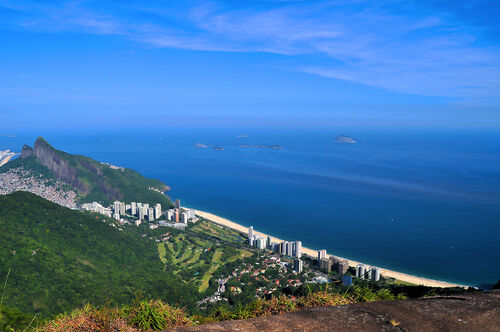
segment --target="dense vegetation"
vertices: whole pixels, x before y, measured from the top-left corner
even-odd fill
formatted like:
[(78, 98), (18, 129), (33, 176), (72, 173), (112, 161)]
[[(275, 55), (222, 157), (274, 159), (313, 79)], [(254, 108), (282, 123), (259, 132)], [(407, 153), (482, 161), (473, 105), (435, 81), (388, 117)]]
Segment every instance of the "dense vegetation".
[[(201, 220), (182, 230), (169, 227), (150, 228), (147, 222), (139, 226), (123, 225), (100, 215), (71, 210), (52, 203), (30, 193), (17, 192), (0, 198), (0, 282), (7, 285), (0, 308), (0, 331), (23, 330), (29, 325), (37, 327), (39, 331), (55, 331), (100, 329), (131, 331), (206, 323), (232, 319), (240, 319), (292, 311), (319, 306), (446, 294), (464, 289), (439, 289), (435, 288), (358, 280), (354, 286), (348, 287), (336, 282), (323, 285), (307, 283), (313, 273), (294, 274), (290, 269), (268, 265), (270, 253), (257, 252), (247, 246), (244, 238), (238, 232)], [(228, 280), (222, 301), (203, 302), (214, 295), (218, 287), (217, 279), (234, 275), (236, 270), (239, 275)], [(263, 295), (258, 289), (269, 288), (272, 284), (274, 291)], [(290, 279), (300, 280), (300, 284), (290, 283)], [(282, 261), (290, 263), (288, 258), (281, 257)], [(310, 263), (306, 257), (305, 264)]]
[(135, 294), (140, 292), (147, 296), (162, 299), (170, 303), (184, 305), (195, 301), (198, 294), (170, 271), (166, 271), (159, 258), (156, 243), (140, 236), (136, 227), (127, 228), (121, 231), (113, 227), (103, 216), (84, 213), (65, 208), (26, 192), (17, 192), (9, 195), (0, 196), (0, 280), (4, 280), (10, 271), (7, 287), (4, 296), (4, 305), (8, 307), (16, 307), (27, 313), (37, 312), (44, 316), (72, 309), (88, 302), (96, 304), (111, 303), (128, 303)]

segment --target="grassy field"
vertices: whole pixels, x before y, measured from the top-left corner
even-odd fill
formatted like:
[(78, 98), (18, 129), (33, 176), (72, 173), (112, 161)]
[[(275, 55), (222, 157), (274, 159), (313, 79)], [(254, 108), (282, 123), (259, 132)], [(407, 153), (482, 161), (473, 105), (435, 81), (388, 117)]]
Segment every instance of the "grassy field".
[[(158, 243), (158, 254), (161, 260), (165, 263), (166, 269), (171, 271), (178, 275), (186, 282), (192, 282), (197, 285), (199, 292), (203, 292), (208, 289), (210, 281), (213, 277), (214, 272), (223, 265), (244, 258), (251, 257), (254, 253), (243, 246), (245, 240), (238, 232), (225, 228), (219, 226), (206, 221), (200, 221), (191, 227), (188, 233), (180, 233), (170, 238), (167, 242)], [(231, 248), (231, 255), (227, 254), (229, 245)]]

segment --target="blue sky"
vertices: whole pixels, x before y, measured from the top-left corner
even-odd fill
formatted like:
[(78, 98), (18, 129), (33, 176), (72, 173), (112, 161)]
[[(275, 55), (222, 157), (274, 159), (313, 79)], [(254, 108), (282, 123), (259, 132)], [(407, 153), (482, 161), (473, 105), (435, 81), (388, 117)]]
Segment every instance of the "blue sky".
[(500, 3), (496, 1), (373, 1), (369, 0), (337, 1), (290, 0), (220, 1), (42, 1), (0, 0), (0, 132), (12, 128), (63, 127), (166, 127), (175, 125), (198, 126), (391, 126), (500, 128)]

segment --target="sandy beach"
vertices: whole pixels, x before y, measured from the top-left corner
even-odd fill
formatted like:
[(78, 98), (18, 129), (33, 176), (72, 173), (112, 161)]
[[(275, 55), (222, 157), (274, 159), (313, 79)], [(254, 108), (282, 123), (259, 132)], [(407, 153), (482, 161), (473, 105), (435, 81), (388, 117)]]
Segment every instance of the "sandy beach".
[(1, 159), (0, 162), (0, 166), (4, 165), (5, 164), (10, 161), (10, 159), (15, 155), (9, 155), (11, 156), (7, 156)]
[[(435, 287), (457, 287), (455, 286), (465, 287), (464, 286), (441, 281), (424, 278), (407, 274), (385, 269), (380, 266), (380, 271), (383, 276), (393, 278), (405, 282), (420, 285)], [(244, 233), (248, 233), (248, 228), (232, 221), (204, 211), (194, 210), (196, 215), (197, 215), (215, 223), (225, 226)], [(317, 251), (302, 246), (302, 253), (312, 257), (317, 257)], [(273, 242), (282, 242), (283, 240), (267, 234), (254, 230), (254, 232), (263, 236), (270, 236)], [(349, 261), (349, 265), (355, 267), (359, 262), (347, 259)], [(331, 256), (329, 253), (327, 256)]]

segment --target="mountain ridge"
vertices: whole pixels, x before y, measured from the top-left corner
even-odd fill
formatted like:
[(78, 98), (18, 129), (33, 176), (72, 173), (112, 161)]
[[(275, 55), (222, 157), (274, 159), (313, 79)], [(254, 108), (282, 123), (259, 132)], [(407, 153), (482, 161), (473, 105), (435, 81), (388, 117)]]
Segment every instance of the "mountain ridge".
[(96, 201), (108, 205), (117, 200), (130, 202), (135, 201), (153, 204), (159, 203), (166, 207), (172, 206), (170, 199), (162, 193), (169, 189), (162, 181), (145, 177), (132, 169), (117, 167), (97, 161), (82, 155), (71, 154), (55, 148), (42, 137), (38, 137), (32, 147), (24, 144), (20, 157), (11, 161), (0, 168), (0, 173), (13, 169), (19, 168), (29, 171), (35, 175), (41, 175), (47, 178), (54, 178), (70, 186), (76, 192), (78, 203), (83, 203)]

